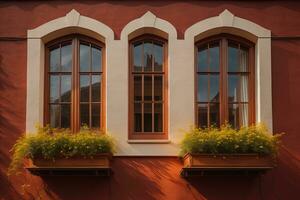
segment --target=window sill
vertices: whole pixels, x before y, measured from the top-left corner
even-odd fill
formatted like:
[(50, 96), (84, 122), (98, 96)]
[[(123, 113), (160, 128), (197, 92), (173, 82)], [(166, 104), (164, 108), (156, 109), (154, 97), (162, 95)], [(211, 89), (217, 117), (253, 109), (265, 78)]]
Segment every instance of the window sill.
[(168, 144), (172, 142), (169, 140), (152, 140), (146, 139), (148, 140), (128, 140), (126, 141), (130, 144)]

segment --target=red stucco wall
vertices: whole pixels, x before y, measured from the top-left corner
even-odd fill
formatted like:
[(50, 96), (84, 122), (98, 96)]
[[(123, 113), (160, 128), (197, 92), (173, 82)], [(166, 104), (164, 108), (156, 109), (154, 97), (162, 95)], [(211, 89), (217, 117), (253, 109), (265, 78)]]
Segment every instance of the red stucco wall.
[[(110, 179), (86, 178), (49, 178), (42, 180), (24, 173), (10, 178), (6, 177), (6, 170), (11, 156), (9, 150), (15, 141), (25, 131), (26, 93), (26, 41), (10, 42), (0, 41), (0, 199), (7, 200), (32, 199), (57, 199), (71, 200), (110, 199), (116, 200), (129, 199), (146, 200), (163, 199), (213, 199), (243, 199), (247, 200), (258, 199), (275, 200), (279, 199), (288, 200), (299, 199), (300, 183), (300, 88), (300, 39), (286, 40), (282, 39), (278, 40), (272, 39), (272, 81), (273, 103), (273, 119), (275, 132), (286, 132), (280, 153), (278, 167), (260, 178), (256, 176), (242, 177), (204, 177), (192, 180), (184, 180), (178, 176), (181, 166), (180, 162), (175, 158), (115, 158), (113, 165), (114, 174)], [(217, 15), (225, 9), (229, 10), (237, 16), (250, 20), (271, 30), (273, 36), (300, 36), (300, 3), (292, 2), (255, 1), (251, 2), (243, 1), (238, 2), (208, 1), (179, 2), (175, 1), (155, 1), (126, 1), (96, 2), (86, 1), (73, 3), (69, 2), (27, 1), (13, 2), (9, 1), (0, 3), (0, 37), (7, 36), (11, 37), (26, 36), (26, 31), (36, 27), (50, 20), (63, 16), (74, 8), (83, 15), (99, 20), (111, 27), (118, 38), (123, 27), (130, 21), (141, 16), (149, 10), (159, 17), (167, 20), (175, 26), (181, 39), (187, 27), (200, 20)]]

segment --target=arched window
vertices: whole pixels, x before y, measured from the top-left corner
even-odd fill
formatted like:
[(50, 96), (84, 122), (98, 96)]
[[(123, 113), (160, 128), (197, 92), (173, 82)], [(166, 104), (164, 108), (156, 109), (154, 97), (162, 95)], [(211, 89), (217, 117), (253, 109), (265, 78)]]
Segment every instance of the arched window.
[(215, 126), (219, 126), (227, 122), (234, 128), (239, 128), (243, 126), (247, 126), (255, 121), (254, 96), (254, 45), (251, 43), (241, 38), (225, 34), (210, 38), (196, 43), (196, 122), (199, 127)]
[(150, 35), (146, 35), (130, 41), (130, 62), (129, 77), (130, 81), (129, 108), (129, 139), (163, 139), (167, 138), (167, 128), (166, 124), (167, 116), (167, 100), (166, 89), (167, 77), (166, 54), (166, 41), (160, 38)]
[(104, 71), (103, 61), (104, 45), (97, 41), (87, 37), (79, 35), (73, 35), (71, 36), (65, 37), (49, 43), (46, 45), (45, 92), (45, 123), (56, 128), (71, 128), (73, 132), (77, 132), (81, 126), (87, 126), (91, 128), (102, 128), (103, 108), (103, 87), (103, 69)]

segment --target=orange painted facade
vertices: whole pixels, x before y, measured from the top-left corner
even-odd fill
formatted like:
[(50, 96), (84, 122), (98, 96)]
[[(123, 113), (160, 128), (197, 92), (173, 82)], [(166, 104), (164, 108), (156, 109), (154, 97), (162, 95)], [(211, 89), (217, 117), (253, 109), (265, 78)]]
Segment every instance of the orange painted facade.
[(121, 31), (126, 24), (132, 20), (142, 16), (145, 12), (150, 11), (160, 18), (168, 21), (175, 26), (179, 38), (183, 38), (184, 31), (193, 24), (206, 18), (218, 15), (226, 8), (237, 16), (247, 19), (271, 30), (273, 36), (271, 45), (272, 59), (272, 75), (273, 129), (274, 133), (285, 132), (279, 154), (278, 167), (261, 176), (219, 176), (184, 179), (179, 176), (182, 165), (181, 161), (175, 157), (115, 157), (112, 165), (113, 175), (109, 178), (85, 177), (70, 177), (66, 178), (50, 177), (42, 179), (31, 175), (25, 171), (17, 176), (7, 178), (6, 173), (11, 157), (10, 150), (17, 138), (25, 132), (27, 45), (26, 40), (12, 41), (0, 40), (0, 200), (42, 199), (79, 200), (109, 199), (114, 200), (192, 200), (196, 199), (221, 200), (252, 200), (256, 199), (273, 200), (290, 200), (299, 199), (300, 183), (300, 91), (299, 87), (300, 83), (300, 3), (293, 1), (201, 1), (106, 1), (101, 2), (93, 1), (70, 2), (66, 1), (19, 1), (15, 2), (5, 1), (0, 3), (0, 37), (26, 37), (28, 29), (32, 29), (53, 19), (63, 16), (74, 8), (83, 15), (101, 21), (113, 29), (115, 33), (115, 39), (119, 39)]

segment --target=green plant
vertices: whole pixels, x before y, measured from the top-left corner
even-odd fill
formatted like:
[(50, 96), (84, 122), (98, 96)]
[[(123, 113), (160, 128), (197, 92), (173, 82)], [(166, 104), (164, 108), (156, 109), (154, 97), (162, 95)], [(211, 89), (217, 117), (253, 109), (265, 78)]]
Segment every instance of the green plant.
[(25, 158), (29, 158), (32, 159), (37, 158), (41, 158), (50, 160), (54, 160), (57, 158), (68, 158), (76, 156), (91, 157), (101, 153), (114, 153), (114, 143), (112, 138), (106, 134), (104, 134), (99, 131), (89, 129), (86, 127), (82, 128), (79, 133), (75, 134), (71, 134), (70, 130), (66, 129), (54, 129), (47, 126), (45, 127), (38, 127), (36, 134), (29, 133), (19, 138), (15, 144), (12, 149), (13, 153), (12, 160), (8, 170), (8, 174), (15, 172), (21, 167)]
[(190, 131), (186, 132), (185, 136), (181, 144), (181, 156), (187, 153), (194, 153), (217, 154), (242, 154), (253, 153), (263, 155), (276, 155), (279, 138), (282, 134), (273, 135), (269, 133), (267, 127), (261, 124), (251, 126), (247, 127), (244, 127), (238, 130), (232, 128), (228, 125), (225, 125), (220, 128), (212, 127), (207, 128), (203, 129), (199, 128), (192, 128)]

